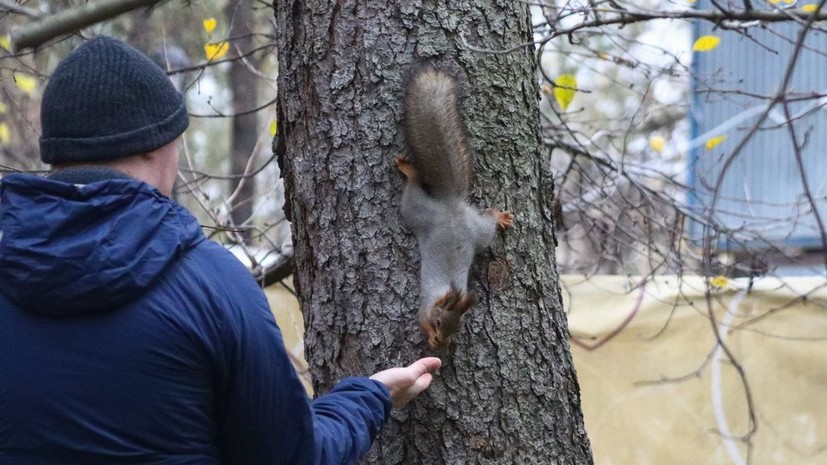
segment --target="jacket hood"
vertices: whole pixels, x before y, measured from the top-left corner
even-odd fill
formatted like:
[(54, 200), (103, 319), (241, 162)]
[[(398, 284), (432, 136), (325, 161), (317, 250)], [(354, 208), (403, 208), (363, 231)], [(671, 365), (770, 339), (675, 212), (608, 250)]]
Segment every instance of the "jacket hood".
[(130, 178), (111, 178), (84, 184), (74, 184), (26, 174), (13, 174), (0, 179), (0, 293), (28, 311), (49, 316), (72, 316), (114, 310), (143, 294), (176, 258), (205, 239), (198, 223), (185, 209), (147, 184)]

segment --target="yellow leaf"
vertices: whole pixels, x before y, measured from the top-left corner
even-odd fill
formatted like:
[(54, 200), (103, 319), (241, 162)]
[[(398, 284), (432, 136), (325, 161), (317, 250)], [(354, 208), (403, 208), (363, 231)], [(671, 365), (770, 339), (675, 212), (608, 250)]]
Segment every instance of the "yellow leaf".
[(813, 13), (817, 11), (819, 5), (812, 3), (808, 4), (806, 4), (801, 7), (802, 11), (810, 13)]
[(702, 52), (710, 51), (714, 49), (719, 45), (720, 39), (719, 37), (711, 35), (706, 35), (698, 38), (695, 42), (693, 46), (693, 51)]
[(8, 35), (2, 35), (4, 36), (0, 36), (0, 47), (1, 47), (7, 51), (11, 51), (11, 47), (10, 38)]
[(275, 137), (278, 133), (278, 129), (277, 120), (272, 120), (269, 127), (269, 132), (271, 137)]
[(654, 151), (658, 153), (662, 153), (662, 152), (665, 147), (666, 142), (664, 137), (660, 136), (652, 136), (649, 142), (651, 147)]
[(8, 111), (8, 107), (5, 103), (1, 102), (0, 103), (0, 114), (6, 114)]
[(7, 146), (10, 142), (10, 130), (6, 122), (2, 122), (0, 125), (0, 142), (3, 146)]
[(723, 288), (728, 286), (729, 284), (729, 279), (722, 275), (719, 275), (714, 277), (710, 280), (710, 284), (714, 287), (719, 288)]
[(223, 41), (219, 43), (207, 43), (204, 47), (207, 61), (211, 61), (216, 60), (222, 58), (228, 52), (229, 48), (229, 42)]
[(573, 99), (577, 90), (576, 86), (577, 86), (576, 78), (570, 74), (565, 74), (560, 76), (556, 79), (553, 91), (558, 105), (565, 111)]
[(38, 83), (36, 78), (32, 76), (26, 74), (20, 73), (15, 73), (14, 76), (14, 80), (18, 88), (25, 93), (31, 96), (36, 89)]
[(711, 150), (723, 142), (724, 142), (727, 137), (726, 135), (719, 135), (708, 139), (705, 145), (706, 150)]
[(208, 18), (203, 21), (203, 26), (205, 30), (208, 34), (211, 34), (216, 28), (217, 24), (217, 20), (214, 18)]

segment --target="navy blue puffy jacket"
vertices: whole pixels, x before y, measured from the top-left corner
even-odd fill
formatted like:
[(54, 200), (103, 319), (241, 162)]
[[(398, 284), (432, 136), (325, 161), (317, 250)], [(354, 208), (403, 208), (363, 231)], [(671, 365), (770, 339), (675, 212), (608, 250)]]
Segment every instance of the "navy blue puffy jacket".
[(107, 179), (82, 185), (18, 173), (0, 180), (0, 465), (146, 464), (250, 465), (351, 464), (367, 451), (392, 408), (387, 388), (367, 378), (348, 378), (325, 395), (310, 402), (287, 357), (280, 333), (264, 296), (245, 268), (224, 248), (206, 239), (195, 220), (186, 210), (146, 184), (130, 179)]

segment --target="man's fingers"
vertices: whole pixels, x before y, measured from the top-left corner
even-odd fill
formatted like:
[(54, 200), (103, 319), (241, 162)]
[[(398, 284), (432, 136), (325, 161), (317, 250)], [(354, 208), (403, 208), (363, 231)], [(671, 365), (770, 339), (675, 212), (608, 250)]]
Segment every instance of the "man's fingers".
[(408, 404), (413, 399), (426, 390), (430, 385), (434, 377), (429, 373), (425, 373), (417, 378), (414, 382), (398, 393), (393, 400), (395, 407), (400, 408)]
[(409, 366), (409, 368), (414, 370), (415, 379), (417, 379), (423, 375), (427, 373), (433, 373), (441, 367), (441, 360), (436, 357), (426, 357), (418, 360)]
[(390, 392), (392, 401), (395, 407), (400, 408), (429, 387), (433, 380), (433, 373), (441, 367), (441, 359), (434, 357), (426, 357), (416, 361), (407, 367), (401, 367), (384, 370), (373, 375), (370, 378), (380, 382), (386, 386)]
[(425, 373), (416, 380), (411, 389), (415, 395), (417, 395), (422, 392), (426, 390), (430, 385), (433, 380), (433, 376), (429, 373)]

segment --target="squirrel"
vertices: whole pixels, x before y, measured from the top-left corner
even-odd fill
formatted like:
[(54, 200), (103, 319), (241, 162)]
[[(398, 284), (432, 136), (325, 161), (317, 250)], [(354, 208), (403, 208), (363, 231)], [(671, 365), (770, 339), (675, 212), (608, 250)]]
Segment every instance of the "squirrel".
[(400, 210), (402, 221), (416, 236), (421, 256), (421, 284), (418, 320), (431, 348), (436, 349), (448, 347), (462, 317), (477, 300), (475, 293), (467, 290), (469, 271), (475, 255), (490, 244), (496, 231), (513, 226), (513, 213), (489, 208), (482, 213), (469, 205), (468, 198), (474, 175), (474, 161), (469, 142), (469, 136), (460, 111), (457, 81), (453, 75), (429, 66), (421, 66), (411, 71), (405, 83), (404, 112), (404, 128), (410, 156), (396, 155), (395, 164), (407, 179), (402, 197)]

